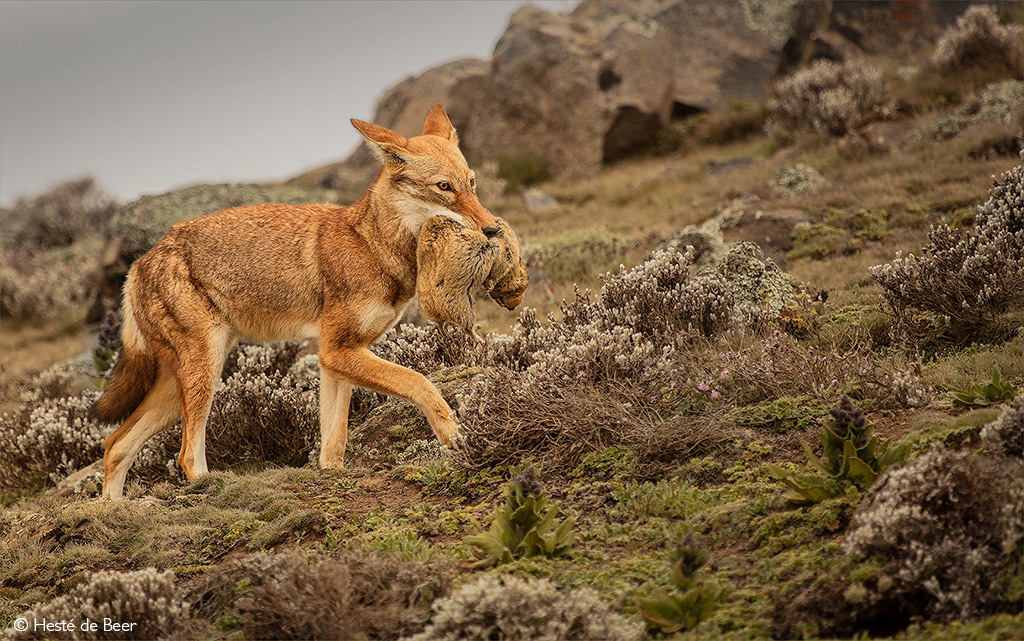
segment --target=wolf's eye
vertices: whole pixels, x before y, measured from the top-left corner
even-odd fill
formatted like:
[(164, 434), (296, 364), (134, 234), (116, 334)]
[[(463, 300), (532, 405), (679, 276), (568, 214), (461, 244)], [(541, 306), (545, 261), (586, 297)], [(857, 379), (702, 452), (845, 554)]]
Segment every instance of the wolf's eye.
[(469, 185), (471, 191), (476, 192), (476, 182), (475, 178), (471, 178)]
[(449, 182), (445, 181), (439, 181), (436, 185), (440, 190), (445, 191), (452, 191), (452, 188)]

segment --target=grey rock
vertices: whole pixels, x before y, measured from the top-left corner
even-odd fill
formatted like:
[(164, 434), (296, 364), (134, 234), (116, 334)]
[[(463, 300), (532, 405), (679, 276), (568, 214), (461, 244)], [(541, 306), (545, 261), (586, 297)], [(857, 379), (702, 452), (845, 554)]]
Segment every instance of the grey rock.
[(766, 255), (777, 263), (784, 264), (786, 253), (793, 248), (793, 236), (795, 228), (801, 223), (808, 224), (811, 220), (807, 212), (797, 209), (788, 209), (765, 211), (754, 208), (738, 211), (723, 219), (721, 226), (724, 241), (731, 243), (746, 241), (755, 242)]
[(739, 243), (731, 250), (718, 268), (718, 272), (728, 284), (734, 296), (734, 321), (741, 325), (750, 324), (751, 320), (764, 317), (766, 310), (770, 318), (775, 318), (783, 307), (794, 300), (796, 292), (789, 275), (780, 269), (772, 259), (765, 256), (756, 244), (744, 241)]
[(540, 189), (534, 188), (528, 188), (523, 193), (523, 199), (524, 205), (528, 212), (533, 213), (542, 213), (556, 208), (560, 205), (556, 199)]

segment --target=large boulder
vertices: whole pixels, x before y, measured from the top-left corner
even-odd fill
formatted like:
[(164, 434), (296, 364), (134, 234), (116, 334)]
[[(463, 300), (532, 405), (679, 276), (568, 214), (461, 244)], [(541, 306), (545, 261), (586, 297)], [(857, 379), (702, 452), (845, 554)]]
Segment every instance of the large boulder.
[(411, 76), (386, 91), (378, 101), (372, 122), (408, 137), (421, 135), (425, 116), (434, 104), (440, 103), (444, 105), (450, 121), (457, 130), (461, 131), (468, 123), (473, 100), (465, 95), (467, 88), (474, 85), (479, 85), (482, 79), (491, 73), (492, 64), (482, 60), (467, 58), (447, 63), (429, 70), (418, 76)]
[(651, 145), (672, 114), (673, 75), (671, 63), (663, 54), (670, 45), (667, 35), (654, 24), (638, 22), (623, 16), (596, 22), (570, 15), (556, 15), (530, 5), (516, 12), (494, 50), (494, 71), (487, 77), (463, 138), (467, 153), (477, 158), (539, 154), (554, 177), (575, 178), (591, 175), (607, 160), (612, 160)]
[[(591, 177), (605, 163), (651, 148), (670, 119), (717, 108), (733, 100), (758, 100), (777, 76), (818, 57), (840, 60), (852, 53), (904, 50), (934, 37), (968, 5), (967, 0), (941, 1), (779, 0), (583, 0), (570, 14), (553, 14), (531, 5), (514, 12), (489, 61), (459, 60), (402, 81), (382, 96), (373, 121), (408, 135), (418, 133), (423, 117), (435, 101), (445, 105), (471, 160), (539, 158), (553, 178)], [(329, 186), (358, 196), (376, 168), (365, 149), (359, 149), (344, 164), (331, 166)]]
[[(379, 102), (374, 122), (408, 135), (415, 134), (431, 104), (442, 102), (460, 133), (464, 151), (473, 160), (538, 157), (553, 178), (582, 178), (595, 174), (603, 164), (651, 148), (671, 118), (708, 110), (735, 98), (752, 99), (760, 97), (784, 61), (791, 58), (792, 41), (802, 41), (824, 13), (818, 4), (791, 0), (654, 0), (626, 3), (603, 0), (584, 0), (573, 12), (561, 16), (530, 5), (514, 13), (489, 62), (462, 59), (405, 80), (386, 92)], [(342, 165), (333, 167), (339, 177), (332, 185), (345, 191), (349, 181), (366, 182), (370, 155), (360, 148)]]
[(551, 14), (537, 7), (527, 6), (513, 14), (509, 26), (496, 45), (494, 55), (495, 71), (486, 84), (486, 89), (472, 112), (468, 129), (463, 136), (465, 151), (472, 157), (511, 157), (538, 153), (554, 177), (582, 177), (590, 174), (602, 162), (604, 134), (610, 124), (611, 114), (599, 89), (597, 63), (584, 40), (586, 34), (573, 30), (571, 17)]
[(662, 62), (669, 65), (674, 75), (673, 101), (676, 112), (683, 114), (711, 109), (734, 99), (759, 99), (780, 68), (806, 41), (810, 34), (827, 16), (824, 4), (797, 0), (653, 0), (625, 3), (612, 0), (585, 0), (572, 12), (575, 17), (592, 21), (628, 20), (654, 26), (665, 34), (668, 45), (661, 53)]

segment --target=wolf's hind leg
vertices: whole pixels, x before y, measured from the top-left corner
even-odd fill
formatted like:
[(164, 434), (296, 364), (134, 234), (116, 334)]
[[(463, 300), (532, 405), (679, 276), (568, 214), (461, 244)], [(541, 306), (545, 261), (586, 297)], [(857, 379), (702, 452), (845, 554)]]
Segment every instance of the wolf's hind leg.
[(136, 455), (148, 440), (174, 423), (181, 415), (175, 378), (169, 369), (161, 364), (152, 388), (148, 392), (140, 405), (118, 429), (107, 437), (105, 444), (103, 496), (107, 498), (120, 498), (123, 494), (123, 488), (128, 471)]

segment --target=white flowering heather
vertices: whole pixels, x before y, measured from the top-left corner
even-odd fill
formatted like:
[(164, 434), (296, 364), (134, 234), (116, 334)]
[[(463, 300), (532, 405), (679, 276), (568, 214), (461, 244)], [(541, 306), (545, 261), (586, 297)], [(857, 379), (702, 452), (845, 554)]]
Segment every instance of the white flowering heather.
[(269, 462), (294, 465), (303, 465), (319, 439), (319, 413), (318, 386), (309, 390), (318, 381), (308, 379), (298, 382), (291, 375), (298, 347), (286, 344), (282, 346), (252, 345), (241, 346), (231, 354), (237, 354), (230, 374), (214, 395), (207, 432), (207, 456), (212, 467), (224, 467), (244, 462)]
[[(666, 367), (680, 346), (697, 337), (709, 337), (724, 331), (731, 321), (732, 294), (722, 279), (716, 276), (690, 277), (691, 252), (681, 254), (673, 250), (658, 250), (646, 262), (632, 269), (604, 275), (605, 285), (596, 301), (591, 301), (589, 292), (576, 292), (574, 301), (561, 304), (561, 320), (549, 317), (546, 325), (539, 321), (534, 310), (524, 309), (510, 337), (489, 337), (483, 349), (473, 355), (471, 347), (460, 355), (463, 363), (505, 368), (526, 374), (526, 382), (546, 385), (597, 384), (610, 381), (649, 378)], [(416, 345), (417, 353), (429, 349), (424, 345)], [(428, 355), (427, 363), (437, 359)]]
[[(78, 397), (51, 398), (28, 406), (17, 414), (6, 414), (0, 417), (0, 491), (20, 491), (58, 483), (74, 472), (102, 458), (104, 439), (116, 426), (95, 421), (90, 416), (92, 407), (99, 396), (99, 392), (87, 391)], [(176, 456), (177, 445), (170, 442), (166, 432), (146, 442), (136, 462), (136, 469), (144, 469), (159, 476), (167, 477), (166, 462)]]
[(617, 380), (648, 380), (662, 370), (667, 370), (678, 348), (695, 337), (710, 337), (726, 329), (731, 321), (732, 295), (725, 283), (717, 276), (690, 277), (692, 251), (682, 254), (673, 250), (658, 250), (646, 262), (630, 270), (623, 269), (616, 275), (607, 274), (600, 295), (595, 302), (589, 302), (589, 295), (577, 292), (574, 302), (561, 305), (562, 321), (550, 318), (547, 326), (541, 325), (534, 316), (525, 313), (513, 333), (513, 345), (504, 346), (508, 361), (493, 363), (509, 367), (525, 367), (528, 382), (560, 386), (568, 384), (591, 384)]
[(396, 463), (400, 465), (422, 464), (442, 462), (450, 458), (451, 454), (451, 450), (443, 445), (435, 439), (428, 440), (416, 439), (396, 457)]
[(1006, 79), (989, 84), (979, 94), (977, 111), (972, 115), (971, 124), (978, 124), (992, 122), (1012, 123), (1020, 119), (1022, 109), (1024, 109), (1024, 82), (1018, 79)]
[(941, 118), (933, 125), (932, 134), (935, 140), (943, 140), (959, 135), (971, 126), (999, 122), (1011, 124), (1019, 120), (1021, 112), (1024, 108), (1024, 82), (1017, 79), (1007, 79), (994, 82), (985, 87), (979, 94), (977, 100), (956, 108)]
[(69, 391), (74, 383), (78, 369), (77, 365), (73, 360), (56, 364), (34, 376), (25, 386), (20, 396), (21, 402), (25, 404), (36, 403), (44, 400), (64, 397), (69, 395)]
[(946, 322), (962, 323), (968, 327), (983, 326), (1004, 309), (1010, 300), (1024, 292), (1024, 166), (1018, 165), (1002, 175), (990, 193), (988, 200), (977, 208), (976, 229), (965, 237), (946, 225), (931, 228), (930, 242), (920, 256), (910, 255), (903, 257), (898, 253), (893, 263), (871, 267), (872, 277), (884, 287), (883, 297), (899, 319), (905, 320), (908, 312), (914, 310), (936, 314)]
[(826, 60), (818, 60), (810, 66), (799, 70), (776, 84), (773, 94), (766, 101), (769, 117), (765, 126), (767, 132), (774, 137), (782, 137), (789, 132), (799, 130), (809, 130), (828, 135), (841, 136), (853, 129), (859, 119), (870, 109), (880, 96), (882, 87), (880, 71), (860, 60), (849, 60), (841, 64)]
[(563, 386), (577, 384), (590, 384), (617, 380), (638, 382), (640, 378), (648, 379), (665, 365), (662, 356), (671, 356), (675, 350), (667, 344), (660, 351), (649, 338), (624, 326), (614, 326), (603, 331), (592, 325), (579, 327), (548, 348), (536, 351), (533, 355), (534, 363), (527, 368), (525, 382), (551, 386)]
[(566, 463), (586, 451), (637, 438), (644, 426), (623, 426), (629, 404), (615, 408), (615, 403), (586, 401), (596, 388), (610, 391), (627, 389), (655, 404), (678, 385), (696, 389), (698, 382), (687, 379), (682, 356), (688, 344), (724, 331), (730, 324), (734, 297), (718, 275), (690, 277), (692, 254), (662, 249), (639, 267), (607, 275), (600, 296), (592, 302), (589, 293), (576, 292), (575, 300), (561, 305), (561, 320), (550, 315), (546, 324), (541, 323), (532, 309), (524, 310), (510, 337), (488, 338), (477, 363), (490, 369), (456, 393), (456, 405), (461, 428), (457, 461), (471, 467), (505, 460), (513, 453), (528, 449), (542, 456), (552, 456)]
[[(38, 621), (74, 623), (74, 631), (47, 632), (45, 638), (52, 639), (152, 639), (169, 637), (184, 625), (188, 618), (188, 607), (176, 596), (173, 571), (160, 573), (150, 567), (144, 570), (126, 573), (103, 571), (91, 575), (88, 581), (67, 594), (22, 615), (30, 622)], [(41, 638), (40, 634), (31, 628), (20, 633), (10, 629), (5, 632), (13, 640)], [(130, 630), (104, 630), (104, 619), (114, 622), (132, 625)], [(96, 631), (85, 631), (80, 628), (86, 620), (98, 624)]]
[(796, 163), (777, 172), (771, 180), (772, 187), (782, 194), (787, 196), (817, 191), (828, 185), (828, 180), (813, 168), (801, 163)]
[(479, 352), (474, 343), (461, 329), (451, 326), (443, 328), (437, 324), (422, 326), (407, 324), (401, 324), (392, 328), (371, 345), (370, 350), (381, 358), (426, 374), (446, 367), (469, 364)]
[(994, 8), (988, 5), (972, 5), (958, 18), (956, 24), (949, 27), (941, 34), (932, 57), (932, 63), (941, 73), (950, 74), (969, 66), (989, 67), (1002, 65), (1019, 73), (1024, 69), (1024, 26), (1001, 24)]
[(1024, 494), (1024, 484), (1021, 480), (1022, 467), (1018, 461), (1008, 467), (995, 460), (938, 448), (885, 475), (872, 489), (856, 511), (845, 544), (847, 552), (859, 558), (883, 557), (888, 563), (882, 571), (894, 578), (894, 584), (880, 598), (896, 601), (909, 614), (943, 621), (962, 620), (997, 611), (1004, 596), (997, 579), (1013, 563), (1012, 550), (1020, 547), (1022, 535), (1020, 511)]
[(985, 450), (989, 455), (998, 456), (1024, 458), (1024, 391), (1015, 397), (1012, 402), (1006, 405), (998, 418), (983, 428), (980, 435)]
[(912, 408), (922, 408), (928, 405), (933, 397), (932, 391), (924, 382), (918, 373), (900, 370), (894, 373), (891, 382), (892, 393), (901, 406)]
[(545, 579), (526, 580), (510, 575), (500, 577), (486, 575), (474, 583), (465, 586), (435, 604), (435, 614), (429, 627), (422, 633), (413, 637), (410, 641), (486, 641), (492, 639), (511, 641), (545, 640), (549, 641), (602, 639), (607, 641), (638, 640), (642, 633), (642, 625), (627, 620), (617, 614), (591, 589), (561, 590)]
[[(215, 392), (207, 434), (207, 457), (214, 470), (252, 461), (302, 465), (319, 440), (319, 379), (308, 370), (317, 364), (306, 361), (296, 369), (296, 357), (303, 347), (302, 343), (282, 343), (274, 345), (239, 345), (229, 355), (224, 380)], [(88, 390), (76, 397), (56, 396), (67, 392), (66, 367), (59, 366), (36, 378), (24, 398), (26, 405), (17, 413), (0, 416), (0, 492), (19, 492), (59, 483), (72, 473), (103, 458), (104, 439), (118, 426), (94, 421), (90, 413), (100, 393)], [(148, 482), (183, 479), (177, 460), (181, 431), (180, 422), (146, 442), (134, 461), (131, 474)]]
[(624, 327), (651, 337), (670, 337), (682, 334), (713, 336), (729, 326), (732, 301), (730, 291), (722, 280), (715, 276), (690, 277), (690, 270), (693, 260), (693, 250), (689, 247), (685, 253), (669, 250), (656, 250), (646, 262), (630, 270), (621, 269), (615, 276), (607, 275), (598, 302), (597, 319), (601, 328)]

